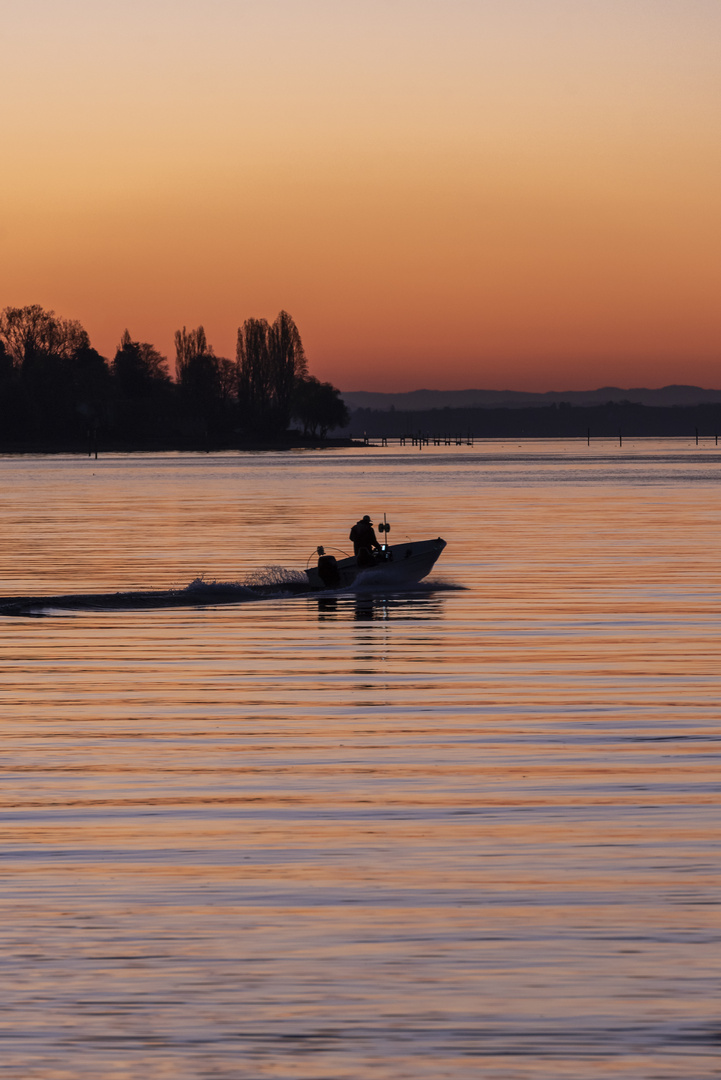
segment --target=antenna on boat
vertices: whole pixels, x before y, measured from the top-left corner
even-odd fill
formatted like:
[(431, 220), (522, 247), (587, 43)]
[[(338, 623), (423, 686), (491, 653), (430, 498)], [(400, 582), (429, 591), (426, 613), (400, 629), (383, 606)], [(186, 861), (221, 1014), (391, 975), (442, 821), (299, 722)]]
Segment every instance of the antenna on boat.
[[(383, 522), (378, 525), (379, 530), (382, 534), (386, 534), (390, 532), (390, 525), (387, 521), (385, 511), (383, 517)], [(388, 546), (388, 544), (384, 542), (382, 546), (384, 551)]]

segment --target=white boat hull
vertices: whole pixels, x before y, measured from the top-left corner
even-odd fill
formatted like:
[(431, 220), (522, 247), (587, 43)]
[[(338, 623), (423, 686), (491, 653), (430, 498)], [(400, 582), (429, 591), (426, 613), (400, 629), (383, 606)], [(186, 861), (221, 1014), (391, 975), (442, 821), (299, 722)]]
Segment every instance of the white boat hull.
[(309, 567), (306, 572), (312, 589), (346, 588), (354, 584), (359, 577), (368, 588), (393, 588), (420, 581), (428, 575), (446, 545), (444, 539), (438, 539), (387, 545), (375, 565), (359, 567), (355, 557), (338, 560), (336, 564), (338, 581), (330, 585), (322, 580), (317, 567)]

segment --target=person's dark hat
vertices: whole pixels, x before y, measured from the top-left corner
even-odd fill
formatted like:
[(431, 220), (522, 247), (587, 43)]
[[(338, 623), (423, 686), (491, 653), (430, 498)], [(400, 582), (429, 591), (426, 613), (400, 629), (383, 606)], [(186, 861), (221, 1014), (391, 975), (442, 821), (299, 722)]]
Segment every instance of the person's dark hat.
[(369, 515), (364, 515), (363, 519), (363, 522), (373, 525), (371, 519)]

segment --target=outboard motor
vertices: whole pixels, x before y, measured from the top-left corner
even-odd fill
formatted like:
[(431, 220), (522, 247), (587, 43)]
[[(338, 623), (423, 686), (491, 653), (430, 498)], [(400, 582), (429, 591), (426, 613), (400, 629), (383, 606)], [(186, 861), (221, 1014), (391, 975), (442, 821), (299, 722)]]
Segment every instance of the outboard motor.
[(329, 588), (334, 588), (340, 585), (340, 575), (336, 559), (333, 555), (326, 554), (323, 547), (320, 545), (317, 549), (318, 557), (317, 570), (324, 587)]

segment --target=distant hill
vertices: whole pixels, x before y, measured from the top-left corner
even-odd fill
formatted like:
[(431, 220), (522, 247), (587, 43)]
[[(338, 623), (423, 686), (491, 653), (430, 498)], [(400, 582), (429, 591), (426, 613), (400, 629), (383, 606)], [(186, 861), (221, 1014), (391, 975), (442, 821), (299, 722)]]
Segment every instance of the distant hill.
[(541, 404), (510, 407), (471, 406), (464, 408), (446, 407), (412, 411), (396, 410), (357, 409), (351, 412), (348, 426), (340, 435), (366, 439), (409, 438), (421, 434), (426, 438), (453, 440), (473, 438), (483, 439), (528, 438), (565, 439), (618, 438), (622, 436), (664, 438), (671, 437), (713, 439), (716, 446), (721, 428), (721, 401), (689, 405), (650, 405), (628, 401), (607, 401), (600, 404), (573, 404), (567, 401), (551, 402), (546, 401)]
[(605, 387), (590, 391), (551, 391), (543, 393), (473, 389), (452, 391), (422, 389), (401, 393), (386, 393), (367, 391), (342, 392), (342, 397), (350, 410), (365, 409), (410, 412), (449, 408), (528, 408), (564, 402), (578, 406), (592, 406), (615, 402), (628, 402), (659, 407), (690, 406), (721, 402), (721, 391), (685, 385), (670, 385), (658, 389)]

